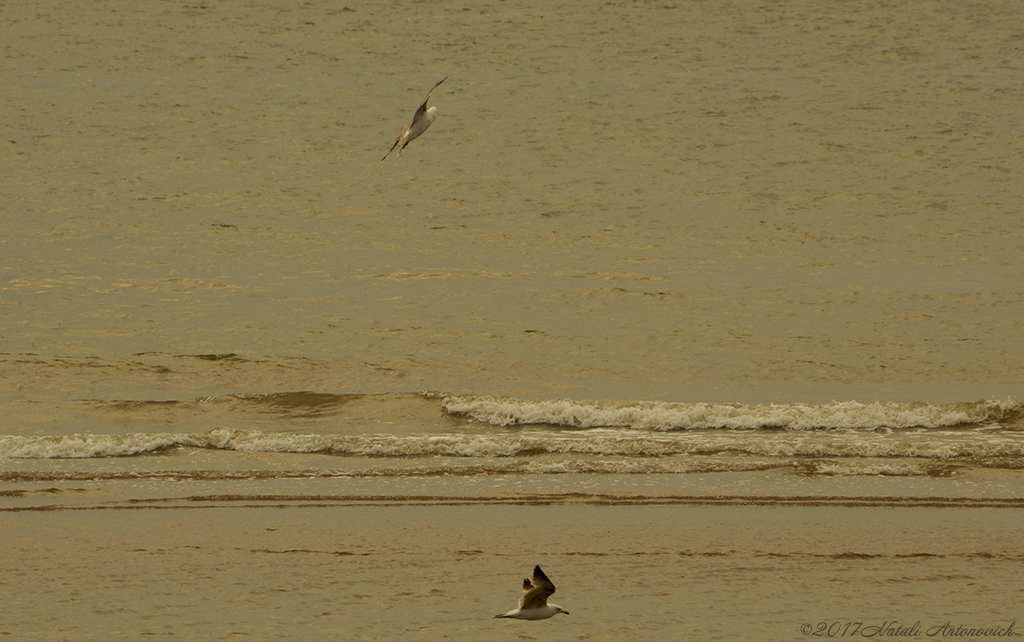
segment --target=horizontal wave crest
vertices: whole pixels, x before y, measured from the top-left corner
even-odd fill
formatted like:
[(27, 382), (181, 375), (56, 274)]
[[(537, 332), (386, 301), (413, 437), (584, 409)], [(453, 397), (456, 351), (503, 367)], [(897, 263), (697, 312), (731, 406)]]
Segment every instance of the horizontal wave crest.
[(1018, 423), (1024, 413), (1024, 403), (1013, 401), (984, 401), (943, 404), (882, 402), (866, 403), (851, 401), (814, 405), (797, 403), (760, 405), (696, 403), (579, 401), (567, 399), (543, 401), (532, 401), (490, 396), (446, 396), (441, 401), (442, 409), (450, 415), (463, 416), (495, 426), (534, 425), (538, 424), (581, 428), (614, 427), (656, 431), (711, 429), (757, 430), (766, 429), (797, 430), (874, 430), (920, 428), (938, 428), (999, 422)]
[(490, 434), (331, 435), (282, 433), (247, 430), (217, 429), (201, 434), (190, 433), (81, 434), (59, 437), (0, 436), (0, 459), (72, 459), (126, 457), (159, 453), (166, 450), (191, 448), (244, 452), (315, 454), (368, 458), (414, 458), (439, 457), (472, 459), (541, 458), (545, 456), (610, 457), (634, 460), (687, 456), (751, 456), (777, 459), (800, 458), (902, 458), (942, 460), (1000, 460), (999, 467), (1020, 467), (1024, 461), (1024, 441), (1001, 432), (975, 431), (932, 431), (886, 434), (851, 431), (810, 435), (800, 432), (771, 434), (755, 433), (638, 433), (629, 430), (594, 429), (578, 432), (539, 431)]

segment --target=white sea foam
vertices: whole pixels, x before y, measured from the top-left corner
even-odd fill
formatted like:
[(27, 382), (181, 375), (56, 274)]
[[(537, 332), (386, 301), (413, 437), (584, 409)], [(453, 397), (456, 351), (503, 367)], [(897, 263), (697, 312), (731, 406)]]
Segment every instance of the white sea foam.
[(540, 424), (581, 428), (602, 427), (628, 427), (634, 429), (660, 431), (702, 429), (870, 430), (912, 428), (933, 428), (998, 421), (1007, 417), (1018, 419), (1024, 411), (1024, 403), (1012, 401), (984, 401), (952, 404), (835, 402), (820, 405), (792, 404), (747, 405), (739, 404), (580, 401), (567, 399), (540, 401), (529, 401), (510, 398), (485, 396), (448, 396), (441, 400), (442, 409), (448, 414), (466, 416), (481, 422), (501, 426)]
[(843, 476), (897, 476), (901, 477), (931, 475), (935, 473), (930, 465), (919, 463), (883, 463), (854, 461), (852, 462), (823, 462), (814, 464), (812, 472), (820, 475)]
[(229, 451), (306, 454), (312, 453), (359, 458), (397, 458), (442, 457), (484, 460), (519, 458), (527, 460), (554, 455), (570, 455), (578, 458), (607, 457), (635, 460), (687, 457), (747, 456), (778, 459), (803, 458), (906, 458), (940, 460), (963, 460), (983, 458), (1024, 459), (1024, 441), (1018, 433), (952, 430), (925, 430), (905, 432), (750, 432), (711, 431), (707, 432), (644, 433), (631, 430), (602, 428), (567, 432), (549, 430), (492, 434), (333, 435), (327, 434), (300, 434), (220, 429), (201, 434), (137, 433), (124, 435), (82, 434), (59, 437), (0, 436), (0, 459), (59, 459), (129, 457), (180, 448), (199, 448)]
[(78, 434), (60, 437), (50, 437), (0, 436), (0, 458), (45, 459), (67, 459), (127, 457), (151, 453), (175, 447), (204, 447), (208, 444), (206, 435), (178, 434), (163, 434), (132, 433), (125, 435), (95, 434)]

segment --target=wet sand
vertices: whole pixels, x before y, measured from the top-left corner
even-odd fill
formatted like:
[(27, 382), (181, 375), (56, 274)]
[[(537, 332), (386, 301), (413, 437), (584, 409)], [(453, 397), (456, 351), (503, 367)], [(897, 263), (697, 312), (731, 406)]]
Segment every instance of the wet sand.
[[(192, 482), (120, 482), (121, 500), (87, 482), (42, 486), (18, 509), (6, 498), (0, 529), (10, 551), (0, 575), (6, 606), (0, 634), (16, 640), (103, 640), (163, 635), (171, 639), (440, 639), (705, 640), (712, 639), (801, 640), (800, 626), (834, 622), (881, 626), (888, 622), (1006, 626), (1021, 615), (1023, 548), (1018, 534), (1023, 498), (1006, 496), (1006, 477), (936, 481), (929, 490), (921, 480), (818, 480), (802, 482), (790, 475), (709, 475), (670, 479), (681, 493), (541, 493), (549, 487), (586, 488), (587, 479), (493, 479), (459, 482), (311, 480), (262, 487), (252, 482), (214, 485)], [(536, 562), (542, 564), (559, 588), (555, 601), (572, 613), (546, 622), (497, 621), (490, 617), (516, 604), (520, 580)], [(828, 496), (836, 488), (854, 497)], [(782, 494), (758, 495), (762, 487)], [(124, 500), (127, 487), (137, 499)]]

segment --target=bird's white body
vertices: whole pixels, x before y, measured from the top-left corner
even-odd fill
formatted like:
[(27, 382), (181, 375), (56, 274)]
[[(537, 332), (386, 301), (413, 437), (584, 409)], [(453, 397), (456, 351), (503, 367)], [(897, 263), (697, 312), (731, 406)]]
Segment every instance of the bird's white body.
[(446, 77), (434, 85), (424, 98), (414, 115), (412, 122), (402, 131), (389, 151), (381, 160), (384, 161), (391, 152), (398, 148), (398, 156), (400, 156), (402, 151), (408, 144), (421, 135), (427, 130), (437, 117), (438, 111), (436, 107), (427, 108), (426, 106), (432, 92), (442, 83), (448, 78)]
[(422, 116), (414, 120), (403, 132), (399, 139), (399, 150), (397, 155), (400, 156), (402, 149), (412, 141), (424, 133), (436, 119), (438, 111), (437, 107), (431, 107), (424, 112)]
[(524, 593), (519, 602), (519, 608), (494, 616), (496, 618), (507, 618), (527, 620), (538, 620), (550, 618), (560, 613), (568, 615), (568, 611), (557, 605), (547, 603), (547, 598), (555, 592), (555, 587), (539, 566), (535, 566), (532, 583), (529, 579), (524, 579), (523, 584)]
[(569, 614), (559, 606), (554, 604), (546, 604), (542, 606), (531, 608), (519, 608), (494, 617), (499, 618), (509, 618), (527, 620), (537, 620), (550, 618), (560, 613)]

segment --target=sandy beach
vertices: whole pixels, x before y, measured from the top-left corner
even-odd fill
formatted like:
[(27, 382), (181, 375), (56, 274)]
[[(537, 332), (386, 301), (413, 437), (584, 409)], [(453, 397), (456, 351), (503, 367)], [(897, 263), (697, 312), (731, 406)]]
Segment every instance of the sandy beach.
[[(3, 536), (11, 550), (3, 571), (7, 608), (0, 634), (19, 640), (94, 640), (164, 636), (177, 639), (451, 639), (503, 639), (644, 640), (695, 639), (793, 640), (813, 637), (800, 627), (862, 626), (862, 633), (892, 624), (1010, 626), (1022, 602), (1019, 576), (1024, 554), (1018, 535), (1024, 498), (1005, 494), (1015, 475), (913, 484), (900, 480), (801, 480), (786, 476), (698, 476), (660, 480), (663, 488), (636, 488), (636, 492), (556, 492), (604, 485), (622, 487), (632, 481), (565, 477), (497, 479), (469, 483), (439, 480), (378, 483), (323, 480), (205, 484), (169, 480), (101, 485), (82, 481), (23, 495), (19, 511), (4, 497)], [(540, 623), (490, 619), (518, 600), (520, 577), (541, 562), (558, 584), (557, 600), (571, 615)], [(136, 498), (112, 499), (131, 487)]]

